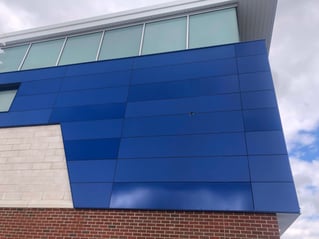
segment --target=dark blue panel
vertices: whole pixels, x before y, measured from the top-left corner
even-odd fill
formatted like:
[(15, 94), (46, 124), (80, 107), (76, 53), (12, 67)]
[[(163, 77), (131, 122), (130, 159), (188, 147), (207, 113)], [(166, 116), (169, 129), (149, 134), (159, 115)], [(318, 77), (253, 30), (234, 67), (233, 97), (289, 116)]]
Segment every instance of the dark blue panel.
[(85, 105), (95, 104), (112, 103), (117, 103), (124, 102), (126, 101), (128, 88), (126, 87), (120, 87), (116, 88), (108, 88), (91, 90), (81, 91), (64, 92), (59, 95), (58, 96), (55, 106), (58, 107), (74, 106)]
[(145, 136), (164, 135), (189, 134), (194, 134), (207, 133), (243, 131), (243, 126), (242, 115), (241, 111), (231, 111), (229, 112), (201, 113), (190, 115), (189, 114), (170, 116), (163, 116), (139, 118), (131, 118), (125, 119), (123, 131), (123, 136), (126, 137)]
[(48, 124), (48, 122), (51, 112), (51, 110), (38, 110), (36, 111), (30, 111), (18, 112), (0, 113), (0, 125), (1, 127), (12, 126), (33, 125), (42, 124)]
[(268, 54), (267, 52), (266, 45), (264, 40), (258, 40), (260, 41), (256, 41), (246, 42), (240, 43), (235, 45), (236, 55), (239, 56), (245, 56), (263, 54)]
[(65, 79), (62, 86), (62, 91), (74, 90), (85, 89), (90, 89), (99, 88), (112, 87), (123, 86), (128, 85), (129, 81), (130, 73), (130, 71), (120, 71), (118, 72), (112, 72), (97, 74), (93, 74), (76, 76), (65, 78)]
[(118, 139), (121, 135), (122, 124), (122, 120), (118, 119), (113, 120), (103, 120), (93, 121), (79, 122), (63, 123), (62, 128), (63, 136), (64, 140), (87, 139), (108, 138), (112, 138), (117, 137)]
[(280, 130), (282, 129), (281, 124), (279, 113), (277, 108), (264, 108), (266, 109), (256, 110), (251, 110), (245, 111), (243, 112), (245, 128), (246, 131), (253, 131), (274, 130)]
[(254, 132), (246, 133), (246, 137), (247, 143), (248, 153), (254, 155), (254, 154), (258, 155), (263, 154), (287, 154), (287, 151), (284, 138), (282, 131), (265, 131), (261, 132)]
[(264, 55), (258, 55), (245, 57), (241, 57), (237, 58), (238, 67), (238, 71), (240, 74), (243, 73), (255, 72), (264, 71), (270, 71), (270, 68), (268, 60), (268, 55), (266, 54), (262, 54)]
[(20, 85), (19, 90), (17, 94), (18, 96), (21, 95), (32, 95), (50, 93), (57, 92), (60, 90), (61, 84), (61, 78), (54, 78), (56, 79), (42, 80), (35, 81), (25, 82)]
[(73, 183), (71, 184), (73, 203), (75, 208), (109, 208), (111, 190), (112, 188), (112, 184), (110, 183)]
[(122, 158), (132, 158), (165, 157), (191, 157), (208, 156), (245, 155), (246, 151), (245, 142), (243, 133), (235, 133), (231, 134), (198, 135), (172, 136), (148, 137), (142, 138), (130, 138), (122, 139), (120, 148), (119, 157)]
[(276, 156), (250, 156), (249, 161), (251, 172), (251, 177), (252, 181), (259, 182), (280, 182), (287, 181), (291, 182), (293, 181), (290, 167), (288, 157), (287, 155), (280, 155)]
[(145, 209), (156, 209), (193, 210), (213, 210), (234, 211), (241, 210), (246, 211), (253, 210), (251, 187), (249, 183), (167, 183), (114, 183), (110, 206), (112, 208)]
[(255, 73), (241, 74), (239, 75), (240, 85), (242, 91), (246, 91), (265, 90), (273, 90), (274, 88), (271, 73), (269, 72), (257, 72)]
[(239, 83), (236, 76), (228, 76), (226, 77), (220, 77), (182, 81), (178, 81), (158, 83), (138, 85), (132, 86), (129, 90), (128, 101), (136, 101), (149, 100), (164, 99), (175, 98), (192, 97), (205, 95), (209, 95), (225, 93), (233, 93), (239, 91)]
[(300, 211), (296, 194), (295, 188), (293, 183), (253, 183), (252, 186), (253, 190), (255, 210), (265, 212), (272, 212), (293, 213), (299, 213)]
[(79, 183), (100, 182), (112, 182), (113, 180), (115, 169), (116, 164), (116, 160), (90, 160), (88, 161), (85, 160), (81, 161), (67, 161), (69, 175), (71, 183)]
[(246, 157), (214, 157), (210, 158), (167, 158), (133, 159), (118, 160), (117, 172), (115, 181), (122, 182), (165, 182), (179, 181), (190, 182), (196, 181), (207, 182), (238, 182), (249, 181), (250, 179), (248, 167), (248, 161)]
[(174, 81), (191, 79), (195, 78), (210, 77), (214, 76), (231, 75), (237, 74), (237, 67), (236, 62), (234, 58), (230, 58), (228, 59), (219, 60), (200, 62), (196, 62), (188, 64), (174, 65), (159, 67), (139, 69), (133, 71), (132, 76), (132, 84), (136, 84), (156, 82)]
[(50, 118), (50, 122), (56, 123), (74, 121), (97, 120), (109, 118), (120, 118), (124, 117), (126, 103), (109, 103), (111, 104), (97, 105), (82, 106), (76, 107), (72, 107), (54, 108), (54, 109)]
[(106, 159), (113, 159), (117, 157), (119, 144), (120, 139), (112, 138), (113, 139), (90, 140), (84, 140), (64, 141), (67, 161), (68, 160), (83, 160)]
[(10, 110), (13, 111), (21, 111), (28, 110), (43, 109), (52, 108), (57, 96), (57, 94), (44, 94), (42, 95), (22, 96), (16, 96), (16, 97), (13, 102)]
[(240, 99), (239, 94), (227, 94), (225, 95), (205, 96), (201, 97), (180, 99), (163, 100), (128, 103), (126, 113), (126, 117), (150, 116), (154, 115), (177, 114), (195, 112), (195, 113), (202, 112), (222, 111), (237, 110), (241, 109)]
[(265, 108), (268, 107), (277, 107), (276, 97), (275, 96), (274, 91), (258, 91), (254, 92), (250, 92), (242, 93), (242, 96), (243, 108), (246, 109)]

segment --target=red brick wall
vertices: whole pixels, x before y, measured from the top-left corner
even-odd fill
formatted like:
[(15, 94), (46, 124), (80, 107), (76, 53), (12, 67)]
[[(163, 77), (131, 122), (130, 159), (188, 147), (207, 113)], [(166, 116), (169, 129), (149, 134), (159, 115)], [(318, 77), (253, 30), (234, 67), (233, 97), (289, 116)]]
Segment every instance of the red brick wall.
[(30, 209), (0, 208), (0, 239), (12, 238), (17, 239), (77, 239), (81, 238), (126, 239), (166, 238), (218, 239), (246, 238), (259, 239), (279, 239), (277, 220), (274, 214), (227, 213), (220, 212), (196, 212), (162, 211), (124, 210), (87, 210), (83, 209), (79, 210), (69, 209)]

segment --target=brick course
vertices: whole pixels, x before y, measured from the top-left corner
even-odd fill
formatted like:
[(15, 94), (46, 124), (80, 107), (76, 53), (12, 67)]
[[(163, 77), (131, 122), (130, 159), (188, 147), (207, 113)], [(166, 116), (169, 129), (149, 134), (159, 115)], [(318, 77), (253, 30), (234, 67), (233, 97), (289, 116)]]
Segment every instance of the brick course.
[(222, 212), (170, 211), (122, 210), (96, 210), (78, 209), (10, 208), (0, 208), (0, 238), (3, 239), (63, 239), (83, 239), (92, 238), (96, 239), (100, 238), (107, 239), (153, 239), (157, 238), (161, 239), (165, 238), (202, 239), (236, 239), (240, 238), (263, 239), (279, 239), (279, 233), (277, 219), (275, 214), (232, 213)]

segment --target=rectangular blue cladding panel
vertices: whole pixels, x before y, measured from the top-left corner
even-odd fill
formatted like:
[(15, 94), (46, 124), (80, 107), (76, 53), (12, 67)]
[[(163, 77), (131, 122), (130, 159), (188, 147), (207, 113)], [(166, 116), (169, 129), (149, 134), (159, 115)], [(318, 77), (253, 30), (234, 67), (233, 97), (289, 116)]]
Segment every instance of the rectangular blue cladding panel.
[(127, 104), (126, 117), (137, 117), (159, 115), (176, 114), (180, 114), (194, 112), (196, 113), (201, 112), (228, 111), (241, 109), (240, 98), (240, 94), (226, 94), (224, 95), (206, 96), (190, 98), (174, 99), (152, 101), (134, 102)]
[(21, 96), (16, 96), (13, 102), (10, 110), (13, 111), (24, 111), (28, 110), (47, 109), (52, 109), (54, 103), (57, 97), (57, 94), (41, 94), (41, 95)]
[(119, 138), (112, 138), (113, 139), (78, 140), (65, 140), (64, 143), (66, 158), (68, 161), (73, 160), (85, 160), (108, 159), (112, 159), (117, 158), (120, 140)]
[(15, 126), (34, 125), (44, 124), (48, 124), (49, 118), (51, 114), (52, 110), (48, 110), (44, 110), (28, 111), (18, 112), (0, 113), (0, 123), (1, 127)]
[(137, 158), (160, 157), (178, 157), (223, 156), (246, 155), (246, 147), (243, 133), (234, 133), (230, 134), (223, 134), (201, 135), (168, 136), (135, 138), (126, 138), (122, 139), (119, 154), (119, 158)]
[(292, 182), (288, 183), (252, 183), (252, 187), (254, 198), (255, 211), (269, 212), (294, 213), (299, 213), (300, 211), (297, 198), (294, 184)]
[(50, 123), (70, 122), (79, 121), (99, 120), (104, 119), (123, 118), (125, 113), (126, 103), (111, 103), (107, 104), (97, 105), (92, 105), (72, 107), (68, 107), (54, 108), (51, 115), (50, 119)]
[(272, 155), (281, 154), (286, 155), (287, 151), (284, 138), (283, 133), (282, 131), (263, 131), (259, 132), (252, 132), (246, 133), (246, 138), (247, 144), (248, 154), (255, 155), (268, 155), (274, 154)]
[(265, 109), (255, 110), (251, 110), (243, 111), (244, 122), (246, 131), (254, 131), (275, 130), (282, 130), (281, 122), (278, 109), (276, 108), (263, 108)]
[(270, 71), (270, 68), (268, 60), (268, 55), (266, 54), (262, 54), (264, 55), (256, 55), (252, 56), (242, 57), (237, 58), (238, 70), (239, 74), (246, 73), (255, 72), (266, 71)]
[(253, 72), (255, 73), (241, 74), (239, 75), (240, 87), (242, 91), (249, 91), (268, 90), (272, 90), (274, 89), (272, 77), (270, 72)]
[(109, 208), (110, 199), (112, 187), (112, 183), (71, 183), (71, 187), (73, 203), (75, 208)]
[(100, 182), (98, 183), (105, 182), (111, 182), (113, 181), (116, 164), (116, 160), (84, 160), (82, 161), (68, 161), (67, 163), (70, 180), (71, 183), (85, 183)]
[(249, 162), (251, 173), (251, 180), (254, 182), (291, 182), (293, 181), (290, 167), (289, 162), (288, 155), (270, 155), (268, 156), (249, 156)]
[(120, 138), (122, 129), (122, 120), (120, 119), (108, 120), (86, 121), (76, 122), (62, 123), (62, 128), (63, 136), (64, 140), (91, 139), (106, 138)]
[(193, 97), (205, 95), (210, 95), (226, 93), (235, 93), (239, 91), (239, 83), (237, 78), (234, 74), (230, 76), (210, 78), (168, 82), (155, 83), (151, 84), (135, 85), (129, 88), (128, 101), (139, 101), (150, 100), (165, 99), (174, 98)]
[(266, 90), (268, 91), (262, 91), (248, 92), (242, 93), (242, 98), (243, 108), (246, 109), (266, 108), (274, 107), (278, 108), (277, 107), (276, 97), (274, 91), (270, 90)]
[(236, 56), (246, 56), (264, 54), (268, 54), (266, 47), (265, 41), (264, 40), (260, 40), (258, 41), (244, 42), (236, 44), (235, 46)]
[(53, 78), (55, 79), (40, 80), (36, 81), (24, 82), (21, 84), (17, 93), (18, 96), (23, 95), (33, 95), (51, 93), (57, 92), (59, 91), (61, 86), (62, 78)]
[(158, 158), (136, 159), (127, 159), (118, 161), (117, 170), (115, 181), (119, 182), (192, 182), (196, 181), (203, 182), (248, 182), (250, 179), (247, 157), (213, 157), (209, 158)]
[(209, 133), (228, 132), (238, 132), (243, 131), (243, 124), (242, 115), (241, 111), (231, 111), (227, 112), (201, 113), (193, 114), (195, 115), (188, 114), (168, 116), (160, 116), (140, 118), (126, 118), (124, 122), (123, 131), (123, 136), (127, 137), (148, 136), (161, 135), (192, 134), (198, 134), (202, 133), (205, 134)]
[(168, 209), (181, 210), (206, 210), (239, 211), (249, 211), (253, 210), (251, 187), (249, 183), (114, 183), (110, 206), (110, 208), (144, 209), (157, 209), (164, 210)]
[(148, 68), (136, 69), (132, 72), (132, 84), (139, 84), (157, 82), (174, 81), (192, 79), (196, 78), (211, 77), (227, 75), (232, 75), (237, 74), (237, 67), (235, 58), (229, 58), (227, 59), (215, 60), (200, 62), (195, 62), (187, 64), (176, 65), (172, 65), (159, 67)]
[(118, 103), (125, 102), (127, 98), (128, 88), (126, 87), (118, 87), (116, 88), (106, 88), (100, 89), (86, 90), (67, 92), (63, 92), (58, 95), (55, 105), (55, 107), (63, 107), (71, 106), (90, 105), (98, 104), (113, 103)]

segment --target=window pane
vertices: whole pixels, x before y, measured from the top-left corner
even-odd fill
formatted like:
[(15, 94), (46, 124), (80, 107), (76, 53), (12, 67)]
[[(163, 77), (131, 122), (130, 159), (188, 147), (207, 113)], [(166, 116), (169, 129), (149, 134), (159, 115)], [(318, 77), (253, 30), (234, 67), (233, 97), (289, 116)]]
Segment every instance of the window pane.
[(76, 63), (95, 61), (100, 42), (101, 36), (102, 36), (102, 32), (98, 32), (98, 33), (76, 36), (68, 38), (64, 49), (60, 60), (59, 65), (71, 64)]
[(0, 112), (4, 112), (8, 111), (16, 94), (17, 90), (15, 88), (14, 90), (10, 90), (0, 91)]
[(151, 23), (146, 24), (144, 36), (144, 40), (143, 45), (142, 54), (149, 54), (161, 52), (165, 52), (185, 49), (186, 41), (186, 16), (181, 18), (167, 20)]
[(2, 72), (13, 71), (18, 70), (19, 66), (20, 65), (27, 50), (28, 46), (29, 45), (24, 45), (20, 46), (2, 49), (3, 51), (0, 52), (0, 72)]
[(28, 54), (22, 67), (22, 69), (40, 68), (42, 67), (55, 66), (58, 57), (62, 46), (64, 41), (64, 39), (60, 39), (58, 40), (54, 40), (45, 42), (33, 43)]
[(228, 9), (222, 10), (206, 13), (190, 16), (190, 30), (189, 47), (192, 48), (209, 46), (239, 42), (239, 36), (237, 23), (236, 10), (235, 8)]
[(135, 56), (139, 54), (139, 50), (142, 32), (142, 25), (138, 25), (140, 26), (135, 26), (107, 31), (105, 34), (99, 58), (99, 60), (110, 59), (118, 58), (123, 57)]

